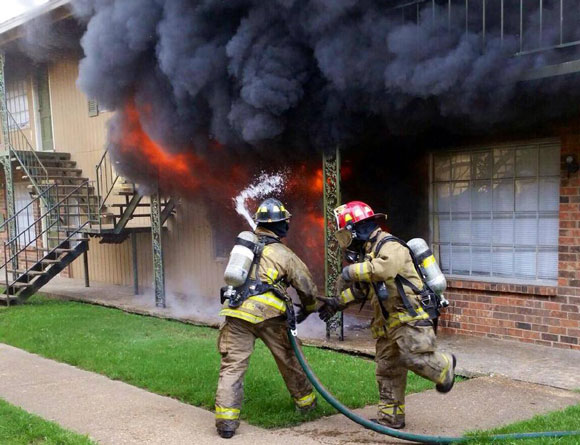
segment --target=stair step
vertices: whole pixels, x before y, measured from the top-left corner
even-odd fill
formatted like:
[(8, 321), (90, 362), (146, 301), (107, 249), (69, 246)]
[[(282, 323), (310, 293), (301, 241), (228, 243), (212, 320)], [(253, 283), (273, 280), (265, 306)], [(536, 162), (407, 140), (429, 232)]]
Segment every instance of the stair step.
[(61, 260), (57, 259), (42, 259), (41, 262), (43, 264), (56, 264), (61, 262)]
[(65, 248), (56, 248), (58, 249), (54, 249), (54, 252), (58, 254), (67, 253), (69, 253), (73, 251), (75, 249)]
[(73, 249), (65, 248), (58, 248), (42, 247), (38, 247), (34, 249), (36, 250), (46, 252), (50, 252), (54, 250), (54, 252), (59, 253), (67, 253), (73, 251)]
[[(115, 203), (116, 204), (107, 205), (111, 207), (125, 208), (130, 204), (126, 203), (121, 204)], [(140, 203), (135, 207), (148, 207), (151, 205), (148, 203)]]
[(10, 283), (9, 287), (20, 288), (24, 288), (29, 286), (32, 284), (29, 282), (15, 282), (11, 284)]
[[(67, 241), (71, 242), (76, 242), (89, 241), (89, 238), (85, 237), (82, 237), (78, 238), (72, 238)], [(66, 240), (62, 237), (54, 237), (50, 236), (46, 238), (49, 240), (53, 240), (63, 242)]]
[(9, 273), (17, 273), (21, 275), (25, 274), (33, 276), (37, 276), (42, 275), (46, 273), (46, 271), (30, 270), (31, 271), (21, 270), (8, 270)]
[[(79, 191), (83, 191), (86, 192), (88, 187), (89, 191), (93, 191), (94, 190), (94, 186), (88, 186), (76, 184), (57, 184), (51, 191), (52, 194), (56, 195), (56, 190), (65, 189), (74, 189), (78, 188)], [(35, 190), (35, 187), (33, 185), (29, 185), (27, 186), (29, 190)], [(65, 191), (63, 194), (69, 193)]]
[[(71, 154), (67, 152), (44, 151), (35, 151), (34, 153), (38, 158), (43, 159), (53, 159), (57, 158), (62, 159), (71, 159)], [(30, 156), (34, 156), (30, 152), (22, 150), (17, 150), (17, 153)]]
[[(76, 166), (76, 161), (64, 159), (57, 159), (59, 158), (52, 159), (48, 158), (40, 159), (40, 165), (38, 162), (34, 157), (23, 160), (23, 163), (26, 163), (26, 161), (30, 161), (30, 166), (34, 168), (42, 168), (41, 165), (45, 167), (61, 167), (57, 164), (64, 164), (70, 166)], [(16, 162), (19, 160), (16, 158), (11, 158), (11, 162)]]
[[(48, 166), (50, 167), (46, 167), (47, 174), (50, 175), (51, 173), (60, 172), (67, 172), (81, 173), (82, 169), (78, 168), (62, 167), (56, 167)], [(22, 166), (18, 166), (17, 165), (16, 170), (23, 170)], [(39, 169), (41, 168), (37, 167), (36, 168), (40, 170), (44, 173), (44, 169)], [(33, 169), (36, 167), (31, 167)], [(35, 175), (38, 176), (42, 176), (40, 175)]]
[[(59, 203), (59, 207), (79, 207), (83, 209), (85, 209), (87, 204), (86, 203), (74, 204), (65, 203), (61, 203), (60, 205)], [(98, 209), (97, 211), (98, 206), (97, 203), (90, 203), (89, 205), (93, 206), (92, 207), (92, 213), (97, 213)]]
[[(31, 175), (33, 180), (38, 181), (42, 181), (47, 184), (53, 184), (58, 183), (55, 181), (72, 181), (85, 182), (90, 179), (84, 177), (78, 176), (54, 175), (48, 175), (47, 177), (43, 177)], [(25, 175), (21, 178), (26, 179), (30, 178)], [(48, 179), (48, 181), (45, 180)]]
[[(83, 199), (87, 199), (87, 198), (94, 201), (99, 199), (99, 197), (93, 194), (89, 194), (88, 197), (86, 193), (69, 193), (71, 192), (67, 193), (59, 194), (58, 198), (61, 200), (66, 198)], [(32, 198), (37, 198), (38, 194), (34, 193), (30, 193)], [(49, 197), (53, 198), (56, 198), (56, 195), (52, 195)], [(61, 205), (63, 204), (58, 204)]]
[(18, 300), (19, 297), (15, 295), (12, 295), (0, 294), (0, 301), (4, 302), (9, 301), (14, 301)]

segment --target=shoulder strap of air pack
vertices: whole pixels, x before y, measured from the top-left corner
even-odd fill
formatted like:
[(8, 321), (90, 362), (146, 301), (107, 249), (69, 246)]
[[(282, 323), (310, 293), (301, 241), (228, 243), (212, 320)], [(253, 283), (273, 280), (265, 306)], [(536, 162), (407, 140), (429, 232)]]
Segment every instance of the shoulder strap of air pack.
[[(413, 317), (418, 315), (416, 311), (410, 302), (403, 286), (404, 285), (410, 288), (417, 295), (421, 294), (422, 290), (418, 288), (408, 280), (400, 275), (395, 276), (395, 282), (398, 291), (401, 296), (404, 305), (408, 313)], [(387, 242), (396, 242), (407, 248), (410, 254), (416, 270), (420, 277), (422, 276), (415, 257), (412, 251), (409, 247), (406, 242), (394, 236), (390, 235), (380, 239), (375, 247), (375, 257), (378, 256), (381, 249)]]
[[(403, 246), (408, 250), (412, 260), (415, 268), (419, 276), (419, 277), (423, 277), (420, 269), (418, 260), (413, 252), (406, 242), (399, 238), (391, 235), (390, 235), (381, 239), (377, 244), (375, 248), (375, 257), (378, 256), (379, 252), (386, 242), (390, 242), (391, 241), (399, 243)], [(415, 291), (416, 286), (412, 285), (408, 285)]]

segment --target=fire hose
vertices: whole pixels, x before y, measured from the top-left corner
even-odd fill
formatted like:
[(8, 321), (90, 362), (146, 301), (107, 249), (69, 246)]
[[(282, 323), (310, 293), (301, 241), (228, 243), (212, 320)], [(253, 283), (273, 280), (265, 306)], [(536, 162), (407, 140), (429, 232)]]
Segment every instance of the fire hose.
[(457, 437), (433, 436), (409, 433), (390, 428), (361, 417), (352, 411), (338, 400), (325, 388), (311, 368), (308, 363), (299, 344), (295, 327), (289, 327), (288, 332), (291, 345), (298, 360), (308, 379), (323, 398), (332, 406), (342, 414), (363, 427), (374, 431), (378, 433), (413, 442), (432, 444), (440, 444), (461, 443), (476, 439), (493, 441), (506, 440), (515, 440), (537, 438), (556, 438), (568, 436), (580, 436), (580, 431), (537, 432), (529, 433), (523, 433), (503, 434), (487, 436), (482, 438), (465, 436)]

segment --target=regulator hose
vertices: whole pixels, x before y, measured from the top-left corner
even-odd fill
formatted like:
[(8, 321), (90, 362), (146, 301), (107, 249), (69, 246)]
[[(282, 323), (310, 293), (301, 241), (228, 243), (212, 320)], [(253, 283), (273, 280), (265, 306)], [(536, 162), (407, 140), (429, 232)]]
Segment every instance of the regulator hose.
[(481, 437), (469, 437), (465, 436), (457, 437), (433, 436), (409, 433), (386, 427), (357, 415), (339, 401), (326, 389), (312, 370), (306, 360), (297, 338), (296, 330), (289, 328), (288, 333), (291, 345), (298, 360), (307, 377), (315, 388), (326, 401), (341, 413), (356, 423), (370, 430), (397, 438), (420, 443), (435, 444), (441, 444), (460, 443), (472, 440), (488, 440), (492, 441), (507, 440), (515, 440), (535, 438), (557, 438), (567, 436), (580, 436), (580, 431), (544, 432), (503, 434)]

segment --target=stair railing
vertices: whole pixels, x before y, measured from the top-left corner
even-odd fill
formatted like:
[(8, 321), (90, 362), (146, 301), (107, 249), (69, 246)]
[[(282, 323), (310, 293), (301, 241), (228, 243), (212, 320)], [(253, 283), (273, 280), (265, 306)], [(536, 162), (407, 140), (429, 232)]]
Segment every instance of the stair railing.
[[(536, 1), (534, 6), (518, 1), (489, 2), (478, 0), (466, 0), (459, 2), (432, 0), (401, 0), (398, 5), (394, 5), (387, 10), (394, 21), (402, 24), (409, 23), (420, 23), (427, 21), (446, 23), (448, 30), (458, 27), (457, 31), (468, 32), (472, 30), (480, 35), (484, 46), (489, 35), (498, 35), (502, 44), (507, 38), (520, 43), (515, 56), (580, 46), (580, 40), (574, 31), (576, 23), (573, 19), (565, 20), (566, 15), (571, 17), (576, 7), (562, 0), (550, 2), (552, 11), (559, 20), (554, 21), (550, 13), (546, 15), (547, 5), (542, 6), (542, 0)], [(544, 30), (549, 27), (554, 29), (548, 33)], [(517, 23), (512, 18), (515, 11)], [(491, 15), (496, 20), (488, 20)]]
[(100, 231), (102, 228), (102, 217), (103, 211), (106, 207), (107, 201), (120, 177), (114, 168), (109, 156), (109, 149), (106, 148), (100, 160), (96, 166), (96, 193), (98, 198), (97, 213), (97, 217)]
[(43, 189), (48, 185), (48, 171), (39, 158), (35, 149), (31, 144), (21, 128), (19, 124), (13, 116), (8, 110), (4, 110), (7, 116), (8, 128), (6, 146), (11, 160), (14, 159), (18, 162), (39, 196), (42, 195)]
[(104, 152), (99, 162), (96, 166), (96, 177), (97, 193), (100, 205), (99, 212), (104, 207), (108, 198), (112, 192), (120, 177), (120, 176), (115, 170), (109, 156), (109, 149), (107, 148)]
[[(78, 199), (89, 196), (90, 181), (85, 181), (69, 192), (63, 193), (58, 184), (49, 185), (35, 198), (28, 204), (0, 225), (0, 229), (12, 223), (18, 227), (19, 222), (25, 222), (15, 235), (7, 239), (4, 243), (4, 269), (6, 286), (5, 291), (9, 302), (10, 295), (16, 294), (13, 288), (16, 282), (28, 283), (22, 280), (36, 267), (41, 267), (42, 260), (48, 257), (58, 258), (57, 250), (65, 243), (69, 242), (87, 226), (91, 225), (93, 221), (93, 210), (89, 199), (85, 204)], [(11, 270), (13, 276), (10, 280), (9, 266), (20, 262), (19, 268)], [(86, 206), (86, 212), (81, 212), (81, 208)], [(43, 208), (46, 202), (53, 203)]]

